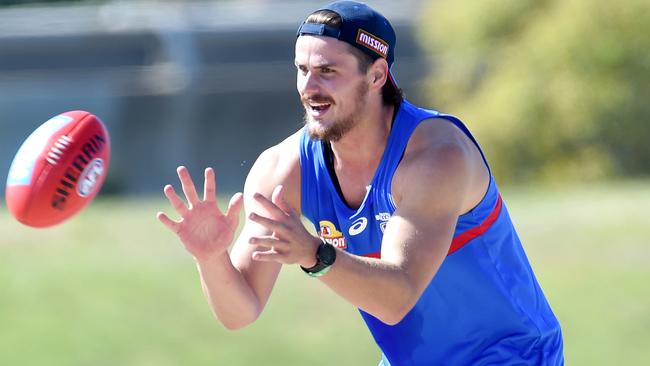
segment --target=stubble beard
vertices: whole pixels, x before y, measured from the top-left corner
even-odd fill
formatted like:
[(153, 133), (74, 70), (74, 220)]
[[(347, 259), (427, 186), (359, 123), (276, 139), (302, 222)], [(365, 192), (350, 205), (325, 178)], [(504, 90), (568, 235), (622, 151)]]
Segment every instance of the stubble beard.
[[(362, 82), (356, 89), (355, 98), (353, 104), (355, 108), (347, 115), (331, 122), (328, 127), (322, 124), (313, 120), (306, 109), (304, 116), (304, 124), (307, 126), (309, 135), (312, 139), (333, 142), (339, 141), (343, 136), (357, 125), (361, 117), (363, 109), (362, 107), (365, 102), (368, 91), (368, 85)], [(319, 102), (326, 98), (317, 96), (311, 99)]]

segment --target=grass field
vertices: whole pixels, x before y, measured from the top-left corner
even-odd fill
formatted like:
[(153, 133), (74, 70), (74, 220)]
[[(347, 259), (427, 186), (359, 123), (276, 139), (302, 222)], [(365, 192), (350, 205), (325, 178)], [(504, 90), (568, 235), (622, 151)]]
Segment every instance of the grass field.
[[(193, 261), (171, 234), (155, 220), (155, 212), (160, 209), (171, 211), (163, 200), (145, 201), (111, 199), (97, 201), (72, 221), (53, 229), (36, 230), (23, 227), (12, 220), (4, 207), (0, 207), (0, 365), (157, 365), (377, 365), (379, 354), (355, 310), (333, 295), (326, 287), (292, 267), (284, 269), (265, 312), (257, 323), (243, 330), (233, 332), (225, 330), (214, 320), (202, 295)], [(504, 189), (504, 197), (543, 288), (563, 326), (567, 365), (650, 365), (650, 186), (650, 181), (629, 182), (542, 189), (522, 187)]]

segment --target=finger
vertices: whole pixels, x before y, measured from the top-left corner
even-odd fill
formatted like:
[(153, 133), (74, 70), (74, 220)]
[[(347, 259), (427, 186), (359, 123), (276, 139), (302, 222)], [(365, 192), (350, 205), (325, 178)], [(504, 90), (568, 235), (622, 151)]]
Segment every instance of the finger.
[(239, 214), (240, 214), (243, 202), (243, 195), (240, 191), (231, 197), (227, 210), (225, 214), (228, 219), (232, 222), (239, 223)]
[(177, 168), (177, 172), (182, 185), (183, 190), (190, 206), (196, 205), (199, 201), (198, 195), (196, 191), (195, 186), (188, 171), (186, 167), (182, 166)]
[(207, 202), (216, 202), (216, 183), (214, 170), (209, 167), (205, 169), (204, 176), (204, 195), (203, 199)]
[(264, 248), (273, 249), (279, 252), (287, 249), (288, 245), (286, 241), (273, 236), (256, 236), (249, 238), (249, 244)]
[(280, 262), (283, 257), (284, 257), (283, 254), (278, 253), (274, 251), (270, 250), (271, 251), (256, 251), (252, 253), (252, 259), (256, 260), (257, 261), (264, 261), (269, 262), (271, 261)]
[(252, 212), (249, 216), (250, 220), (255, 222), (263, 226), (267, 229), (281, 235), (286, 234), (287, 226), (275, 220), (265, 217), (259, 215)]
[(176, 211), (178, 213), (182, 216), (187, 215), (188, 209), (184, 202), (180, 198), (176, 193), (172, 185), (166, 185), (164, 188), (164, 193), (170, 202), (172, 206)]
[(157, 219), (174, 233), (178, 233), (179, 229), (179, 223), (170, 219), (166, 214), (162, 212), (158, 212), (157, 215)]
[(276, 205), (270, 200), (263, 195), (259, 193), (255, 193), (254, 195), (254, 199), (259, 202), (262, 206), (262, 207), (268, 211), (271, 216), (276, 217), (281, 217), (286, 216), (286, 213)]

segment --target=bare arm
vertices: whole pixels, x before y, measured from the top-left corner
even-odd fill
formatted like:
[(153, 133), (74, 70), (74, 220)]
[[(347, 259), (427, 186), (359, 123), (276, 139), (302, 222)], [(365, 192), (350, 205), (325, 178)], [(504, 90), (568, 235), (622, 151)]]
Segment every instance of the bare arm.
[[(268, 229), (254, 222), (247, 220), (229, 255), (227, 249), (233, 239), (242, 202), (247, 213), (253, 210), (263, 210), (252, 197), (256, 192), (272, 200), (272, 189), (279, 184), (293, 185), (292, 180), (295, 176), (291, 151), (287, 154), (284, 150), (290, 145), (296, 146), (298, 144), (286, 142), (268, 150), (260, 156), (248, 175), (243, 196), (241, 193), (234, 195), (225, 214), (221, 213), (216, 205), (216, 185), (212, 169), (206, 169), (204, 198), (200, 201), (186, 168), (179, 168), (179, 175), (188, 203), (187, 207), (174, 192), (171, 186), (165, 186), (165, 194), (181, 217), (180, 221), (173, 221), (163, 213), (158, 214), (159, 220), (178, 235), (188, 251), (194, 256), (200, 274), (203, 291), (216, 317), (229, 329), (237, 329), (254, 322), (262, 311), (268, 299), (280, 269), (279, 263), (252, 262), (250, 252), (255, 249), (248, 244), (250, 236), (269, 235)], [(299, 191), (293, 194), (299, 196)]]

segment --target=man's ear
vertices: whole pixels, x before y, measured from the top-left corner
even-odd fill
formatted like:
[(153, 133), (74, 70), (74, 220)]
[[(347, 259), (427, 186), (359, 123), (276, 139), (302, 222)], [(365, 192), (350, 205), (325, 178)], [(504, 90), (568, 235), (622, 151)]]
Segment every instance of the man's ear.
[(389, 69), (386, 60), (382, 58), (379, 58), (373, 62), (370, 66), (370, 80), (371, 84), (370, 88), (375, 89), (381, 89), (387, 81)]

